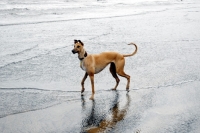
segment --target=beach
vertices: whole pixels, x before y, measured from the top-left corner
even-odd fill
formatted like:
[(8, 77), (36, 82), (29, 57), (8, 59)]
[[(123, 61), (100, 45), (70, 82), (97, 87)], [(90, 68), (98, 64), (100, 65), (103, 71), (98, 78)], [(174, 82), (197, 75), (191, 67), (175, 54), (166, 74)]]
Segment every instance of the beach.
[[(82, 133), (99, 132), (120, 133), (125, 132), (130, 133), (173, 133), (177, 132), (182, 133), (200, 133), (200, 97), (200, 24), (200, 2), (185, 0), (163, 0), (157, 1), (153, 0), (131, 1), (112, 0), (108, 1), (104, 0), (99, 1), (87, 0), (78, 1), (74, 0), (62, 1), (63, 0), (53, 1), (54, 0), (40, 1), (35, 0), (11, 1), (4, 0), (0, 2), (0, 46), (0, 133), (28, 133), (40, 133), (44, 132), (49, 133)], [(120, 82), (116, 92), (111, 90), (115, 84), (115, 80), (110, 73), (108, 66), (100, 73), (95, 75), (95, 101), (89, 100), (91, 93), (91, 86), (89, 78), (85, 82), (85, 91), (83, 96), (81, 96), (81, 81), (84, 75), (84, 71), (80, 67), (80, 62), (77, 56), (71, 52), (74, 46), (74, 38), (82, 41), (88, 54), (94, 54), (106, 51), (115, 51), (124, 54), (129, 54), (134, 51), (134, 47), (126, 44), (133, 42), (137, 44), (138, 48), (137, 54), (132, 57), (126, 57), (125, 72), (131, 76), (130, 89), (128, 93), (125, 88), (127, 81), (125, 78), (119, 76)]]

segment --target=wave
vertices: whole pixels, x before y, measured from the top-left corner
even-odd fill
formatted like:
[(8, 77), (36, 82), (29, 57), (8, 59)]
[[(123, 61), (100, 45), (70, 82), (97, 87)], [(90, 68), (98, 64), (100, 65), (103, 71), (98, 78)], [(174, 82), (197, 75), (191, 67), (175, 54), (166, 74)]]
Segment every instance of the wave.
[[(23, 50), (18, 52), (5, 55), (0, 58), (6, 60), (7, 60), (11, 63), (2, 62), (2, 64), (4, 65), (0, 66), (0, 70), (1, 69), (12, 64), (15, 64), (23, 62), (25, 60), (14, 61), (12, 61), (17, 59), (17, 56), (23, 55), (21, 56), (26, 56), (26, 53), (29, 54), (29, 52), (33, 50), (38, 47), (38, 44), (34, 46)], [(34, 56), (34, 58), (36, 57), (38, 56)], [(24, 59), (27, 60), (29, 59)], [(33, 58), (32, 56), (31, 58)]]
[[(5, 64), (1, 66), (0, 65), (0, 69), (2, 69), (11, 65), (15, 65), (19, 63), (25, 62), (30, 60), (38, 58), (42, 56), (50, 54), (52, 52), (59, 50), (64, 49), (71, 46), (72, 45), (68, 45), (66, 46), (60, 47), (44, 52), (46, 53), (41, 53), (37, 55), (34, 55), (30, 57), (23, 60), (15, 61), (13, 61), (9, 63)], [(10, 54), (5, 56), (5, 58), (8, 58), (8, 56), (14, 56), (15, 59), (17, 57), (15, 56), (22, 55), (27, 52), (28, 52), (28, 55), (30, 51), (39, 46), (37, 45), (34, 46), (28, 49), (26, 49), (17, 53)], [(19, 59), (21, 59), (20, 57)]]
[(14, 56), (18, 55), (23, 54), (26, 52), (28, 52), (36, 48), (37, 46), (38, 48), (38, 44), (32, 47), (21, 51), (16, 53), (8, 54), (8, 56)]
[[(92, 0), (84, 0), (78, 1), (74, 0), (60, 1), (55, 2), (50, 0), (46, 2), (42, 1), (40, 2), (36, 0), (36, 3), (31, 3), (19, 4), (11, 4), (11, 8), (10, 6), (3, 8), (2, 9), (0, 5), (0, 15), (3, 18), (0, 24), (0, 26), (4, 26), (23, 25), (32, 24), (51, 23), (56, 22), (73, 21), (80, 20), (95, 19), (99, 19), (119, 17), (123, 17), (141, 14), (150, 13), (156, 10), (163, 10), (162, 6), (163, 7), (173, 4), (173, 2), (166, 0), (150, 0), (152, 1), (142, 0), (131, 1), (125, 0), (126, 1), (118, 0), (117, 1), (111, 0), (112, 1), (102, 0), (98, 1)], [(145, 8), (148, 6), (153, 6), (153, 8)], [(159, 7), (154, 9), (154, 6)], [(10, 21), (10, 19), (13, 20), (14, 21)]]
[(112, 15), (99, 17), (93, 16), (95, 17), (91, 17), (75, 18), (68, 19), (54, 20), (40, 21), (26, 22), (22, 22), (10, 23), (0, 24), (0, 26), (8, 26), (23, 25), (37, 24), (50, 23), (65, 22), (69, 21), (73, 21), (86, 20), (100, 19), (113, 18), (117, 18), (126, 17), (130, 16), (141, 15), (149, 13), (158, 12), (162, 12), (168, 10), (167, 8), (165, 9), (154, 11), (144, 11), (137, 13), (124, 14), (120, 15)]

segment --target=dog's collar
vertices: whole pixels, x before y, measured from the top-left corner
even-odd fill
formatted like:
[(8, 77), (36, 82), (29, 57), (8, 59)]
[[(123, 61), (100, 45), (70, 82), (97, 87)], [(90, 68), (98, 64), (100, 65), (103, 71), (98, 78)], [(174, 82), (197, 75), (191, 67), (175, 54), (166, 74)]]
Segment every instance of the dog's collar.
[(86, 50), (83, 58), (80, 58), (78, 59), (82, 61), (86, 56), (87, 58), (87, 53)]

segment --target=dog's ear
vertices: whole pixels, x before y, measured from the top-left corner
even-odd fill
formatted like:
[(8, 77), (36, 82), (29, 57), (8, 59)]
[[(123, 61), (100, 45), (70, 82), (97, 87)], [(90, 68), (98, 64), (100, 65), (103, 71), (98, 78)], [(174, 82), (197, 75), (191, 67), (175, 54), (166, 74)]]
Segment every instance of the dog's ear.
[(77, 43), (79, 41), (75, 39), (74, 38), (74, 43)]
[(82, 40), (78, 40), (79, 44), (80, 42), (82, 46), (84, 46), (83, 42), (80, 41)]

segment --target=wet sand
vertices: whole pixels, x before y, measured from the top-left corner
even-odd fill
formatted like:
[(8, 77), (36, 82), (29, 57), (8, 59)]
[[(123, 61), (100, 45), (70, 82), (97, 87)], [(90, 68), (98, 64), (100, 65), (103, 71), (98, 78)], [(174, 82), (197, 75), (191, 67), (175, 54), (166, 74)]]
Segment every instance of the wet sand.
[[(45, 132), (57, 132), (61, 133), (68, 132), (72, 132), (76, 133), (81, 132), (95, 133), (96, 132), (130, 132), (134, 133), (139, 132), (144, 133), (163, 132), (161, 133), (174, 132), (178, 132), (182, 133), (185, 132), (198, 133), (200, 130), (199, 126), (200, 122), (200, 96), (199, 98), (200, 93), (199, 89), (200, 83), (199, 81), (192, 81), (170, 86), (156, 88), (134, 89), (127, 93), (128, 92), (120, 90), (118, 91), (97, 91), (95, 97), (94, 101), (89, 100), (90, 94), (92, 92), (85, 92), (84, 96), (81, 96), (79, 92), (50, 91), (30, 89), (6, 89), (0, 90), (1, 107), (0, 130), (2, 133), (15, 132), (25, 133), (30, 132), (34, 133)], [(11, 102), (7, 102), (8, 97)]]

